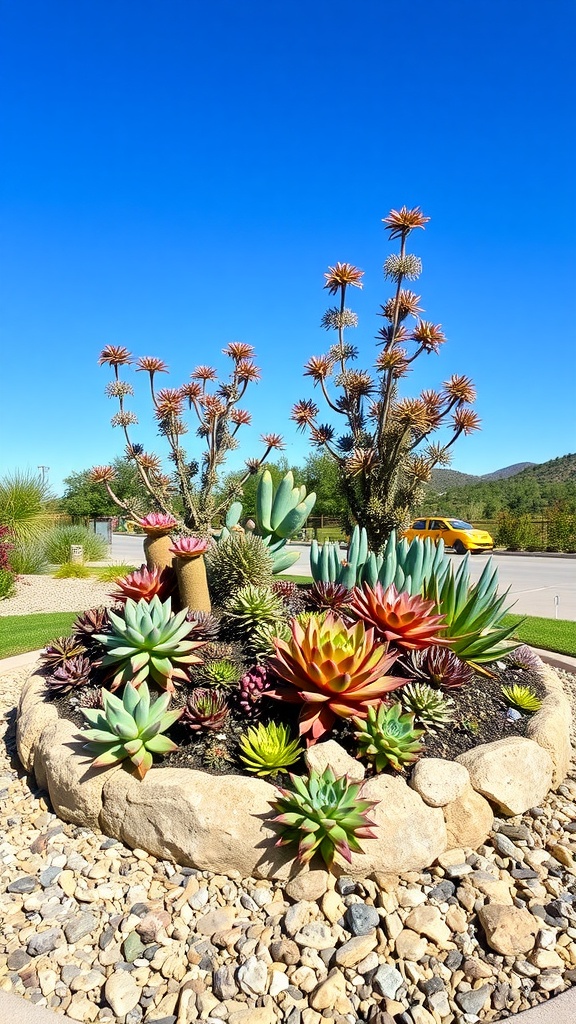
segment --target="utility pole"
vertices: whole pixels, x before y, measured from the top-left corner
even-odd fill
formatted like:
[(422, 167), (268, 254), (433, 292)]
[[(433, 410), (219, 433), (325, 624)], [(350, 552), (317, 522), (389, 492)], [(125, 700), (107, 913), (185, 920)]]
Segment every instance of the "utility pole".
[(41, 481), (43, 485), (46, 481), (47, 477), (48, 470), (49, 472), (50, 467), (46, 465), (40, 465), (37, 467), (40, 471), (41, 475)]

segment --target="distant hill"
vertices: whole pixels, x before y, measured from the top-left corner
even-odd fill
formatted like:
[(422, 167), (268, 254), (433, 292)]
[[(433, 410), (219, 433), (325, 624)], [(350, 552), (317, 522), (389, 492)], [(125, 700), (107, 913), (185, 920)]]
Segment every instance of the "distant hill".
[(541, 483), (556, 483), (576, 479), (576, 454), (568, 454), (541, 464), (529, 462), (522, 462), (498, 469), (488, 474), (478, 475), (469, 474), (449, 469), (433, 469), (429, 490), (438, 493), (443, 493), (454, 488), (517, 477), (521, 479), (532, 478)]
[(509, 477), (514, 476), (526, 469), (537, 466), (539, 464), (528, 462), (521, 462), (495, 471), (491, 473), (482, 475), (481, 479), (486, 481), (500, 479), (505, 479)]
[(473, 520), (490, 519), (500, 511), (509, 510), (518, 515), (525, 513), (533, 516), (544, 515), (547, 509), (560, 504), (566, 509), (576, 511), (576, 454), (568, 454), (541, 464), (523, 463), (510, 466), (483, 476), (476, 476), (443, 469), (433, 471), (432, 479), (417, 514), (440, 512)]

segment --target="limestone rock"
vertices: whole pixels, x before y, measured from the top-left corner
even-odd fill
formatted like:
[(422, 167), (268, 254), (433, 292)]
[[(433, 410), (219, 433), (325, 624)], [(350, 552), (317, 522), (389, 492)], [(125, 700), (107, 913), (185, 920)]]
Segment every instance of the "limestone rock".
[(218, 873), (238, 872), (244, 877), (289, 877), (292, 863), (274, 844), (278, 835), (265, 823), (272, 817), (271, 802), (277, 793), (274, 786), (262, 780), (232, 775), (221, 776), (218, 781), (218, 792), (215, 796), (213, 777), (205, 773), (188, 769), (160, 768), (150, 772), (140, 781), (122, 772), (104, 786), (100, 829), (133, 847), (139, 847), (163, 859), (168, 855), (180, 864)]
[(45, 677), (34, 673), (23, 685), (19, 702), (16, 735), (16, 741), (19, 758), (27, 771), (32, 771), (34, 766), (34, 753), (39, 737), (47, 727), (55, 725), (58, 718), (58, 712), (53, 704), (45, 701), (46, 689)]
[(552, 783), (553, 764), (550, 756), (544, 748), (532, 740), (521, 737), (508, 737), (503, 739), (476, 747), (458, 756), (457, 761), (468, 768), (473, 788), (492, 802), (504, 813), (510, 815), (520, 814), (543, 801)]
[(450, 940), (451, 934), (450, 930), (442, 918), (438, 907), (427, 905), (420, 905), (412, 910), (406, 919), (405, 923), (406, 927), (430, 939), (442, 948)]
[(38, 765), (43, 765), (51, 801), (55, 812), (66, 821), (98, 829), (102, 804), (102, 791), (104, 784), (124, 773), (124, 769), (115, 767), (105, 770), (90, 767), (91, 757), (82, 752), (82, 740), (79, 728), (68, 720), (59, 719), (54, 728), (46, 729), (39, 738), (34, 755), (34, 769), (37, 779), (40, 773)]
[(416, 763), (409, 785), (416, 791), (429, 806), (436, 807), (443, 807), (461, 797), (470, 786), (470, 778), (467, 769), (462, 765), (454, 761), (439, 758), (425, 757)]
[(448, 848), (459, 847), (463, 845), (472, 849), (476, 849), (484, 843), (492, 828), (494, 819), (494, 814), (490, 805), (487, 800), (468, 785), (467, 789), (459, 797), (442, 808), (448, 836)]
[(321, 772), (329, 765), (338, 777), (346, 774), (353, 781), (362, 781), (365, 776), (365, 767), (357, 760), (349, 755), (346, 750), (332, 739), (316, 744), (307, 749), (304, 758), (308, 768)]
[(561, 784), (567, 774), (572, 754), (570, 738), (571, 706), (557, 673), (549, 666), (543, 663), (541, 668), (542, 678), (547, 692), (541, 710), (531, 717), (528, 727), (528, 736), (548, 752), (553, 764), (552, 784), (554, 788)]
[(123, 1017), (138, 1004), (141, 994), (141, 988), (137, 985), (132, 976), (128, 971), (117, 970), (107, 980), (104, 987), (105, 998), (117, 1017)]
[(534, 947), (540, 924), (534, 916), (524, 909), (492, 903), (485, 905), (478, 910), (479, 921), (484, 931), (488, 945), (498, 953), (507, 956), (517, 956), (531, 951)]
[(328, 975), (326, 979), (321, 982), (311, 994), (309, 1000), (310, 1006), (314, 1009), (320, 1011), (334, 1006), (340, 997), (345, 995), (346, 989), (346, 981), (344, 976), (338, 968), (333, 968)]
[(285, 891), (288, 896), (296, 901), (304, 900), (313, 901), (320, 899), (326, 892), (329, 886), (329, 876), (327, 871), (321, 870), (310, 870), (308, 871), (302, 871), (288, 882), (285, 887)]
[(353, 854), (351, 866), (337, 856), (335, 862), (336, 870), (357, 877), (369, 877), (373, 872), (396, 873), (422, 869), (431, 865), (446, 848), (447, 838), (442, 809), (429, 807), (415, 791), (409, 787), (403, 778), (386, 775), (378, 775), (368, 780), (362, 788), (362, 798), (379, 801), (369, 813), (370, 819), (375, 822), (376, 839), (362, 840), (363, 854)]

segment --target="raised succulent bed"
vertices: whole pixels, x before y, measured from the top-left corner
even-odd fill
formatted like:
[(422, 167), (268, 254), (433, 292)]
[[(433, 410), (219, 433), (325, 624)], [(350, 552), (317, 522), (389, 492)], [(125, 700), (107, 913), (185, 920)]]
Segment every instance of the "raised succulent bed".
[[(45, 676), (35, 671), (23, 687), (18, 710), (17, 747), (23, 765), (49, 793), (54, 810), (64, 820), (92, 828), (159, 857), (204, 870), (266, 878), (286, 878), (300, 869), (276, 844), (277, 832), (270, 826), (271, 802), (277, 793), (274, 785), (260, 779), (237, 775), (216, 776), (185, 768), (156, 768), (139, 781), (120, 766), (105, 771), (92, 769), (76, 725), (58, 716), (56, 706), (45, 699)], [(409, 783), (401, 776), (384, 773), (367, 779), (361, 795), (379, 802), (371, 813), (378, 839), (365, 843), (365, 854), (353, 854), (351, 865), (337, 859), (334, 868), (362, 878), (377, 872), (398, 872), (423, 869), (449, 848), (481, 846), (491, 829), (494, 811), (514, 816), (537, 804), (565, 779), (570, 759), (570, 707), (557, 674), (550, 666), (542, 665), (542, 680), (546, 693), (541, 710), (529, 721), (528, 738), (514, 736), (473, 748), (452, 761), (426, 757), (417, 762)], [(329, 763), (337, 773), (361, 780), (365, 768), (332, 740), (311, 746), (305, 755), (309, 766), (321, 769)]]

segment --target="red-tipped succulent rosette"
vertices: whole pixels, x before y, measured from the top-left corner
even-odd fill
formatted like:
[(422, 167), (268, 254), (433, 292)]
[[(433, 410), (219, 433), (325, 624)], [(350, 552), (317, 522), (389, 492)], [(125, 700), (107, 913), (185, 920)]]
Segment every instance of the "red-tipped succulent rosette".
[(188, 536), (186, 537), (180, 537), (174, 540), (170, 551), (178, 557), (186, 560), (196, 558), (204, 554), (207, 550), (210, 543), (208, 539)]
[(286, 641), (278, 638), (274, 639), (275, 653), (268, 663), (269, 670), (279, 678), (280, 682), (267, 691), (267, 696), (303, 705), (300, 717), (300, 734), (305, 735), (308, 745), (316, 742), (329, 732), (337, 718), (366, 717), (368, 705), (379, 703), (388, 693), (405, 684), (406, 678), (386, 675), (398, 657), (398, 652), (389, 652), (385, 646), (375, 643), (374, 629), (366, 629), (361, 621), (350, 627), (330, 612), (323, 618), (312, 615), (303, 627), (295, 618), (291, 623), (292, 637)]

